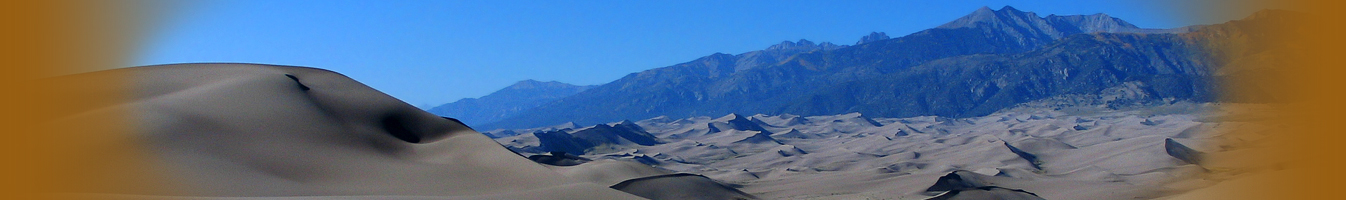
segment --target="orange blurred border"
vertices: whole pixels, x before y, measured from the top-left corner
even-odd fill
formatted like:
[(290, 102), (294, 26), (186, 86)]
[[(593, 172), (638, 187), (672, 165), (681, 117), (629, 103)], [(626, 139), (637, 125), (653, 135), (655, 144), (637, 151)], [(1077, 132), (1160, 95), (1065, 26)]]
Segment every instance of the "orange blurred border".
[[(99, 1), (58, 0), (54, 1), (6, 1), (0, 4), (0, 43), (3, 47), (0, 58), (4, 65), (0, 77), (0, 87), (7, 96), (0, 99), (1, 119), (5, 141), (0, 147), (5, 160), (0, 199), (40, 199), (36, 194), (86, 186), (73, 186), (67, 181), (79, 181), (82, 177), (72, 177), (70, 170), (80, 170), (79, 166), (65, 169), (52, 162), (52, 157), (71, 152), (61, 152), (68, 144), (68, 138), (91, 134), (87, 132), (56, 132), (43, 125), (44, 119), (55, 117), (52, 111), (72, 107), (106, 105), (124, 101), (119, 94), (95, 95), (52, 92), (53, 86), (34, 84), (44, 77), (107, 69), (126, 66), (154, 14), (159, 3), (148, 1)], [(1283, 67), (1289, 72), (1286, 78), (1270, 85), (1286, 85), (1281, 88), (1292, 102), (1284, 111), (1290, 113), (1282, 118), (1286, 125), (1277, 135), (1293, 139), (1292, 145), (1281, 147), (1291, 152), (1290, 156), (1299, 162), (1287, 173), (1256, 184), (1230, 188), (1221, 192), (1249, 199), (1335, 199), (1336, 190), (1342, 188), (1346, 140), (1346, 99), (1342, 98), (1346, 90), (1342, 85), (1346, 78), (1346, 58), (1341, 49), (1346, 48), (1346, 22), (1341, 21), (1346, 2), (1325, 0), (1303, 0), (1279, 3), (1292, 5), (1315, 16), (1303, 22), (1305, 29), (1295, 30), (1294, 45), (1305, 50), (1302, 56)], [(127, 113), (127, 119), (111, 119), (90, 127), (97, 127), (107, 134), (127, 134), (134, 128), (129, 122), (131, 115)], [(135, 146), (104, 147), (101, 155), (124, 155), (128, 166), (139, 166), (134, 158), (138, 153)], [(128, 92), (130, 77), (102, 77), (84, 85), (99, 85)]]
[[(124, 118), (89, 121), (78, 124), (49, 124), (50, 120), (70, 114), (64, 112), (110, 105), (124, 101), (121, 96), (129, 90), (129, 76), (107, 76), (94, 79), (81, 79), (54, 85), (46, 79), (54, 76), (109, 69), (126, 66), (142, 31), (145, 30), (158, 2), (130, 0), (107, 1), (87, 0), (45, 0), (41, 1), (0, 1), (0, 45), (4, 49), (0, 54), (3, 70), (0, 74), (0, 89), (7, 96), (0, 101), (0, 109), (4, 114), (0, 120), (5, 142), (0, 145), (0, 154), (4, 154), (3, 184), (0, 188), (0, 199), (49, 199), (51, 192), (80, 190), (85, 187), (93, 187), (89, 177), (80, 175), (95, 169), (110, 170), (129, 168), (140, 168), (137, 147), (129, 143), (97, 147), (98, 153), (81, 152), (73, 149), (90, 136), (113, 136), (131, 133), (132, 118), (126, 113), (115, 114)], [(62, 164), (63, 159), (76, 154), (87, 154), (104, 165)], [(80, 93), (76, 90), (65, 90), (72, 87), (97, 86), (105, 93)], [(144, 177), (134, 171), (128, 171), (117, 176)], [(121, 185), (138, 185), (138, 183), (121, 182), (98, 184)]]
[(1342, 49), (1346, 47), (1346, 26), (1341, 9), (1346, 8), (1346, 2), (1326, 0), (1295, 1), (1292, 5), (1313, 15), (1299, 24), (1305, 29), (1291, 30), (1295, 35), (1291, 42), (1302, 49), (1303, 54), (1285, 65), (1288, 75), (1284, 81), (1292, 101), (1288, 109), (1287, 122), (1283, 135), (1294, 139), (1290, 146), (1286, 147), (1294, 155), (1286, 155), (1303, 163), (1292, 167), (1301, 167), (1279, 181), (1266, 183), (1278, 193), (1289, 195), (1287, 199), (1332, 199), (1341, 198), (1338, 192), (1344, 185), (1346, 164), (1346, 128), (1346, 99), (1342, 98), (1346, 90), (1343, 86), (1346, 79), (1346, 71), (1343, 67), (1346, 59)]

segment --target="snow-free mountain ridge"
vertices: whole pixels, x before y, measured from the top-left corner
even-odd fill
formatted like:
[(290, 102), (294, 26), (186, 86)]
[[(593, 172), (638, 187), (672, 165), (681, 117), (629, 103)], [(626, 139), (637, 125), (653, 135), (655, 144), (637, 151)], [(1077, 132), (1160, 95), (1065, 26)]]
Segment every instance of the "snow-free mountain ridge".
[[(735, 55), (718, 53), (681, 64), (634, 73), (612, 82), (477, 127), (483, 129), (539, 127), (567, 122), (586, 124), (664, 116), (679, 118), (694, 116), (718, 116), (730, 113), (826, 115), (855, 112), (877, 117), (905, 117), (930, 115), (950, 117), (973, 117), (1037, 100), (1087, 98), (1074, 102), (1115, 107), (1184, 101), (1205, 102), (1216, 100), (1213, 71), (1224, 65), (1212, 58), (1203, 42), (1214, 41), (1232, 34), (1210, 34), (1222, 28), (1187, 27), (1176, 29), (1144, 29), (1105, 14), (1041, 16), (1006, 6), (998, 10), (983, 8), (938, 27), (896, 38), (882, 39), (885, 35), (872, 33), (852, 46), (840, 46), (803, 40), (775, 45), (767, 49)], [(1255, 33), (1246, 40), (1264, 40)], [(1254, 20), (1246, 23), (1265, 23)]]

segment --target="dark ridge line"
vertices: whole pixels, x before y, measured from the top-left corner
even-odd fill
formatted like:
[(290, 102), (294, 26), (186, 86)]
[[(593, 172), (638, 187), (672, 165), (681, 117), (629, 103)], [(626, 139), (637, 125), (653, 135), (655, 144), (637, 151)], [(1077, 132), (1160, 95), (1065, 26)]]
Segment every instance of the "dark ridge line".
[(636, 182), (655, 179), (677, 177), (690, 176), (694, 176), (704, 178), (713, 182), (717, 184), (716, 186), (728, 189), (733, 192), (742, 195), (756, 199), (757, 197), (753, 195), (743, 192), (728, 186), (724, 184), (709, 178), (702, 175), (686, 173), (675, 173), (671, 174), (659, 175), (637, 178), (626, 180), (608, 187), (610, 188), (620, 190)]
[(302, 91), (308, 91), (311, 89), (305, 85), (301, 82), (299, 80), (296, 76), (289, 74), (285, 74), (285, 76), (293, 80), (299, 86)]
[(979, 187), (963, 189), (950, 190), (933, 197), (925, 199), (923, 200), (944, 200), (949, 199), (964, 191), (971, 189), (974, 189), (986, 191), (990, 191), (997, 188), (1002, 189), (1018, 192), (1026, 193), (1033, 196), (1041, 198), (1042, 197), (1032, 192), (1020, 189), (1007, 188), (1003, 187), (995, 186), (981, 186)]

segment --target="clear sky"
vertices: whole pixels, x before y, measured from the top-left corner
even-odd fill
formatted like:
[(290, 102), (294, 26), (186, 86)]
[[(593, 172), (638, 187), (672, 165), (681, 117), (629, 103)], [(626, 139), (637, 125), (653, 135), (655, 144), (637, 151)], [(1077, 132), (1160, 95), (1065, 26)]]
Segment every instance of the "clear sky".
[(468, 97), (479, 97), (524, 79), (561, 82), (583, 85), (604, 84), (630, 73), (681, 63), (718, 52), (736, 54), (765, 48), (782, 41), (803, 39), (849, 45), (870, 32), (886, 32), (889, 36), (897, 37), (943, 24), (985, 5), (997, 10), (1007, 5), (1042, 16), (1105, 13), (1145, 28), (1169, 28), (1197, 24), (1218, 23), (1248, 15), (1254, 9), (1228, 9), (1221, 15), (1193, 17), (1210, 6), (1192, 1), (1136, 0), (996, 1), (561, 1), (361, 1), (210, 0), (182, 3), (168, 13), (148, 35), (133, 65), (199, 62), (239, 62), (305, 66), (337, 71), (416, 106), (437, 105)]

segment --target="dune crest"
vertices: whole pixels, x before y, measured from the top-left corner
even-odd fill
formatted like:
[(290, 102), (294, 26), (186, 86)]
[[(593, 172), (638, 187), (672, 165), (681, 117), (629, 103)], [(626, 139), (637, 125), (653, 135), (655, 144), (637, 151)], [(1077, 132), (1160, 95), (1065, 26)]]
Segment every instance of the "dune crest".
[[(1205, 181), (1184, 181), (1230, 163), (1205, 163), (1197, 165), (1184, 160), (1221, 151), (1218, 144), (1192, 137), (1209, 137), (1229, 130), (1210, 130), (1201, 135), (1194, 134), (1196, 129), (1242, 126), (1243, 122), (1209, 120), (1222, 114), (1208, 112), (1228, 105), (1181, 103), (1163, 107), (1100, 111), (1066, 111), (1035, 109), (1007, 110), (983, 117), (953, 118), (931, 116), (900, 118), (870, 118), (857, 113), (821, 116), (769, 115), (757, 114), (750, 117), (734, 114), (721, 117), (702, 116), (679, 119), (660, 117), (633, 122), (665, 143), (650, 145), (616, 145), (604, 147), (606, 151), (579, 156), (596, 160), (611, 159), (643, 163), (676, 172), (700, 174), (757, 197), (772, 199), (967, 199), (990, 198), (1027, 199), (1152, 199), (1213, 184)], [(496, 139), (525, 155), (545, 153), (531, 150), (530, 134)], [(1184, 110), (1188, 112), (1168, 112), (1164, 110)], [(962, 185), (942, 182), (969, 183)]]
[(308, 198), (329, 196), (334, 198), (377, 197), (416, 199), (467, 198), (524, 198), (639, 199), (639, 197), (591, 183), (575, 181), (512, 152), (457, 121), (427, 113), (335, 72), (312, 68), (249, 64), (176, 64), (118, 69), (63, 78), (77, 78), (110, 74), (134, 76), (135, 91), (126, 102), (94, 108), (51, 120), (51, 124), (75, 126), (88, 122), (106, 110), (129, 110), (136, 114), (137, 134), (111, 142), (140, 142), (154, 165), (164, 169), (161, 173), (180, 190), (154, 192), (123, 190), (67, 191), (76, 194), (114, 198), (120, 196), (143, 198), (170, 196), (181, 197), (253, 197), (264, 199)]

